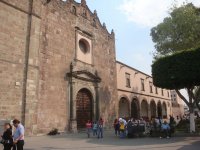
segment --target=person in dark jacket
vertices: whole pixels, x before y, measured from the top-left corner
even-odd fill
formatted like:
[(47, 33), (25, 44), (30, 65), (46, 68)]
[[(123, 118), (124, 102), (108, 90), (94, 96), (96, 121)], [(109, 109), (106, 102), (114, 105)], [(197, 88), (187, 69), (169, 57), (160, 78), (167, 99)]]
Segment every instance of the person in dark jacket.
[(5, 123), (4, 128), (5, 130), (2, 136), (1, 144), (2, 143), (4, 147), (4, 150), (11, 150), (13, 144), (12, 131), (12, 127), (9, 123)]

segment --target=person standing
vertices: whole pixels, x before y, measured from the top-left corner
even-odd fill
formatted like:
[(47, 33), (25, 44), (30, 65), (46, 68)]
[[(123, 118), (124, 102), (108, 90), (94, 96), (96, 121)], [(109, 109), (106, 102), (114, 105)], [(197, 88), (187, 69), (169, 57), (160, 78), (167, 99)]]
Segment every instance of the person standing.
[(87, 124), (86, 122), (86, 127), (88, 138), (90, 138), (90, 133), (92, 128), (92, 124), (90, 120), (88, 120)]
[(14, 150), (23, 150), (24, 144), (24, 134), (25, 130), (24, 132), (24, 127), (20, 122), (19, 120), (15, 119), (13, 120), (13, 124), (16, 129), (13, 135), (14, 144), (13, 149)]
[(113, 127), (114, 125), (115, 133), (116, 137), (118, 135), (120, 135), (120, 133), (119, 129), (120, 125), (118, 119), (115, 119), (114, 122)]
[[(168, 121), (164, 121), (164, 122), (161, 127), (161, 131), (164, 135), (164, 137), (169, 138), (171, 136), (170, 131), (170, 127), (168, 123), (166, 122)], [(162, 136), (159, 137), (162, 138)]]
[(98, 138), (103, 138), (103, 122), (104, 122), (102, 118), (100, 118), (98, 122)]
[(4, 132), (2, 136), (2, 141), (1, 141), (4, 147), (4, 150), (11, 150), (13, 144), (12, 131), (12, 127), (9, 123), (5, 123), (4, 126), (5, 131)]
[(124, 123), (123, 119), (120, 118), (119, 120), (120, 124), (120, 138), (125, 138), (125, 121)]
[(97, 136), (97, 133), (98, 125), (96, 121), (93, 123), (93, 136)]

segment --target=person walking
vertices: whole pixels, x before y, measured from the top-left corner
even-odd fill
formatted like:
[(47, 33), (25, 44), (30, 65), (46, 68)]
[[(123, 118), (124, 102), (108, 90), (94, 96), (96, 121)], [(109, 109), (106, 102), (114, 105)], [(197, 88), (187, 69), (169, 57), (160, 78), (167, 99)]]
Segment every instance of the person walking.
[(14, 140), (13, 144), (14, 142), (13, 150), (23, 150), (24, 144), (24, 134), (25, 130), (24, 132), (24, 127), (20, 122), (19, 120), (15, 119), (13, 120), (13, 124), (16, 129), (13, 135), (13, 140)]
[(103, 124), (104, 122), (102, 118), (100, 118), (98, 122), (98, 138), (103, 138)]
[(92, 124), (90, 120), (88, 120), (88, 122), (86, 124), (86, 130), (88, 137), (89, 139), (90, 137), (90, 133), (92, 128)]
[(12, 131), (12, 127), (9, 123), (5, 123), (4, 126), (4, 130), (5, 130), (2, 136), (1, 144), (2, 143), (4, 147), (4, 150), (11, 150), (11, 149), (13, 145)]

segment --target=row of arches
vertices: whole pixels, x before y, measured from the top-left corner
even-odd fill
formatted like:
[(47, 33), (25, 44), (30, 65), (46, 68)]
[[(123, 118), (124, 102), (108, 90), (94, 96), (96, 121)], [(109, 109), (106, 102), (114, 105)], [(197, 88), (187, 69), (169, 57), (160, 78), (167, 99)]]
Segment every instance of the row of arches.
[(153, 118), (158, 117), (167, 118), (167, 106), (165, 102), (161, 103), (161, 101), (158, 101), (156, 105), (156, 102), (153, 100), (152, 99), (149, 105), (147, 101), (148, 100), (143, 100), (142, 99), (141, 104), (138, 99), (134, 98), (130, 103), (129, 100), (127, 98), (123, 97), (122, 97), (119, 102), (119, 117), (126, 117), (139, 118), (143, 118), (147, 120)]
[[(144, 118), (146, 120), (157, 117), (167, 118), (167, 106), (165, 102), (161, 103), (161, 101), (158, 101), (157, 103), (153, 100), (151, 100), (149, 104), (147, 101), (148, 100), (142, 100), (141, 102), (136, 98), (135, 98), (130, 102), (127, 97), (122, 97), (119, 102), (119, 117), (132, 117), (136, 119), (140, 118)], [(90, 90), (89, 90), (85, 88), (79, 90), (76, 96), (76, 115), (77, 127), (78, 129), (83, 128), (85, 127), (85, 123), (89, 120), (93, 120), (94, 118), (94, 101), (93, 96)]]

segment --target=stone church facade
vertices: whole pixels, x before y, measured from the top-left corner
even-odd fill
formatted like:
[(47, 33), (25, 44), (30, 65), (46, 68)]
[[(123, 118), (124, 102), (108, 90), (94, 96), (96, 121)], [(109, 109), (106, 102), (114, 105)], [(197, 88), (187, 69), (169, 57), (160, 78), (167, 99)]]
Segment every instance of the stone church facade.
[(112, 121), (116, 115), (117, 84), (115, 59), (115, 36), (113, 30), (110, 34), (106, 28), (105, 24), (102, 25), (99, 20), (96, 11), (92, 12), (89, 10), (85, 0), (78, 3), (73, 0), (67, 0), (66, 2), (59, 0), (0, 0), (0, 38), (1, 36), (0, 50), (0, 119), (8, 119), (19, 118), (26, 125), (27, 134), (32, 135), (48, 132), (55, 127), (62, 131), (70, 130), (75, 131), (79, 128), (84, 127), (84, 122), (89, 119), (94, 120), (103, 117), (106, 125)]
[[(149, 96), (145, 97), (144, 93), (133, 91), (124, 87), (123, 83), (126, 79), (123, 72), (119, 73), (119, 67), (120, 63), (116, 62), (115, 45), (115, 36), (114, 31), (108, 32), (105, 23), (101, 24), (96, 11), (91, 12), (87, 5), (85, 0), (81, 0), (81, 4), (71, 0), (64, 1), (60, 0), (0, 0), (0, 18), (1, 22), (0, 27), (0, 120), (10, 120), (16, 118), (20, 119), (25, 126), (27, 135), (33, 135), (46, 134), (53, 128), (57, 128), (61, 131), (76, 131), (84, 127), (87, 120), (96, 120), (101, 117), (104, 119), (106, 127), (111, 127), (114, 119), (127, 111), (127, 117), (135, 116), (130, 112), (135, 109), (129, 105), (121, 110), (121, 98), (132, 98), (143, 94), (145, 102), (147, 100), (150, 108)], [(155, 102), (162, 102), (166, 101), (167, 108), (167, 112), (166, 116), (170, 114), (171, 103), (169, 98), (160, 96)], [(140, 104), (137, 108), (138, 115), (134, 117), (142, 117), (146, 110), (140, 113)], [(128, 99), (130, 104), (132, 99)], [(147, 116), (151, 117), (150, 112)]]

